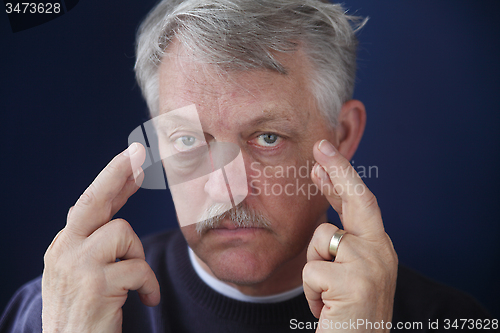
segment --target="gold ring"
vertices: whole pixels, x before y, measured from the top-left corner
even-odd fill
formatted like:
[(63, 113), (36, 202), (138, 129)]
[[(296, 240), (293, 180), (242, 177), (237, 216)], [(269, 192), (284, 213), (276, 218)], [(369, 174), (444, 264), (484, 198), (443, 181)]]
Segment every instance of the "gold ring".
[(341, 230), (343, 229), (338, 229), (331, 238), (329, 248), (329, 252), (333, 257), (334, 260), (337, 255), (338, 249), (342, 238), (346, 232), (347, 231)]

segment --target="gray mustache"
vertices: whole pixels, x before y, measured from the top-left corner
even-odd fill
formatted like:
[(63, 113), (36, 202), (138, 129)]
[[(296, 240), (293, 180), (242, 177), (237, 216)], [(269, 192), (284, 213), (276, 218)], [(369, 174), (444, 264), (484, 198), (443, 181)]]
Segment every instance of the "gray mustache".
[(223, 220), (226, 218), (230, 219), (235, 226), (242, 228), (246, 227), (269, 228), (271, 225), (271, 221), (261, 213), (250, 207), (242, 203), (234, 207), (227, 204), (216, 204), (212, 205), (204, 212), (200, 218), (200, 222), (196, 224), (196, 231), (201, 235), (211, 229), (217, 228), (221, 226)]

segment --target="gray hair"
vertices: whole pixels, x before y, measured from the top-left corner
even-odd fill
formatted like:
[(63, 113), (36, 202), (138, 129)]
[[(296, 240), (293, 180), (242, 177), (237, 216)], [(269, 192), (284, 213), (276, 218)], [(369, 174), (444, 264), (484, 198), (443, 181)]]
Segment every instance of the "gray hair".
[(137, 80), (153, 117), (159, 114), (159, 74), (158, 68), (169, 45), (175, 39), (187, 50), (206, 63), (213, 64), (224, 70), (236, 70), (269, 69), (285, 75), (288, 71), (275, 57), (276, 52), (294, 52), (300, 46), (312, 65), (311, 82), (311, 91), (315, 96), (318, 108), (333, 126), (337, 126), (337, 120), (342, 104), (352, 98), (355, 80), (357, 39), (355, 34), (368, 20), (348, 15), (340, 4), (331, 4), (326, 1), (312, 0), (164, 0), (155, 6), (140, 26), (137, 36), (137, 58), (135, 68)]

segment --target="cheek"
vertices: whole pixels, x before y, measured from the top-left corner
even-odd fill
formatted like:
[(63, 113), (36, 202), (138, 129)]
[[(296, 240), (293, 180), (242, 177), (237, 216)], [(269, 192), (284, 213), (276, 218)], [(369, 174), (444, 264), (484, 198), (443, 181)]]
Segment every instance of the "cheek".
[(250, 176), (250, 191), (249, 200), (259, 203), (272, 220), (280, 220), (284, 218), (293, 220), (298, 218), (307, 221), (315, 217), (309, 216), (319, 209), (318, 201), (322, 201), (320, 191), (310, 178), (310, 172), (314, 163), (311, 159), (291, 165), (283, 166), (261, 166), (258, 170), (256, 162), (252, 166), (254, 172)]

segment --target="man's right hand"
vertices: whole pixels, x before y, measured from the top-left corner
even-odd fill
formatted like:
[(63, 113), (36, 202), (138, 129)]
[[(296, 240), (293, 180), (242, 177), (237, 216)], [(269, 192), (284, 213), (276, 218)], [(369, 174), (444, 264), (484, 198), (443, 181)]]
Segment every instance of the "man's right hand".
[(47, 250), (44, 258), (45, 264), (42, 281), (42, 297), (43, 301), (42, 320), (44, 332), (121, 332), (122, 324), (122, 307), (126, 300), (129, 290), (137, 290), (141, 300), (145, 305), (154, 306), (160, 302), (159, 285), (154, 273), (145, 260), (142, 244), (130, 225), (123, 218), (110, 221), (113, 216), (138, 189), (143, 179), (142, 164), (145, 158), (145, 148), (141, 145), (135, 142), (126, 150), (114, 158), (95, 179), (69, 211), (65, 228), (59, 232)]

